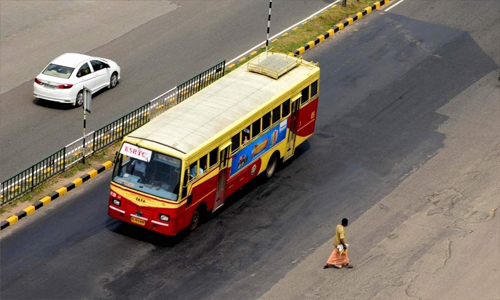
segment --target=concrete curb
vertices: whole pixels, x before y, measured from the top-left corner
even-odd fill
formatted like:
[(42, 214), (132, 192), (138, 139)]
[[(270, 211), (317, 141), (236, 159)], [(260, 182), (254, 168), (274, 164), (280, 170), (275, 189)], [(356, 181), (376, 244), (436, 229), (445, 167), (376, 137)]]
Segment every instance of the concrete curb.
[(290, 53), (291, 56), (298, 56), (302, 54), (309, 49), (311, 49), (328, 38), (333, 36), (334, 34), (348, 26), (354, 22), (360, 19), (364, 16), (369, 14), (373, 11), (378, 9), (382, 6), (389, 3), (391, 0), (381, 0), (367, 7), (363, 10), (337, 24), (331, 29), (320, 35), (314, 40), (310, 41), (294, 51), (294, 52)]
[(96, 177), (97, 175), (110, 168), (114, 164), (110, 161), (107, 161), (98, 168), (90, 171), (78, 178), (74, 180), (70, 183), (60, 188), (48, 195), (37, 201), (32, 205), (11, 216), (4, 221), (0, 222), (0, 230), (3, 230), (8, 227), (11, 226), (21, 219), (31, 214), (42, 207), (47, 205), (54, 200), (62, 196), (68, 192), (74, 189), (90, 179)]

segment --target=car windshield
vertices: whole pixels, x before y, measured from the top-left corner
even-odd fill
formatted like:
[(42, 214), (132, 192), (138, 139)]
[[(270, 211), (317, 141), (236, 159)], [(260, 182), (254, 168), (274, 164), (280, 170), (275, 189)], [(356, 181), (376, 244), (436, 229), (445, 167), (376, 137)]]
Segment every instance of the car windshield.
[(72, 71), (73, 73), (74, 68), (72, 68), (50, 63), (47, 67), (42, 73), (42, 74), (56, 77), (61, 78), (68, 79), (71, 75)]
[(122, 154), (118, 158), (113, 176), (113, 181), (132, 189), (170, 200), (177, 200), (179, 191), (180, 173), (181, 161), (177, 158), (147, 150), (150, 154), (149, 161), (136, 158)]

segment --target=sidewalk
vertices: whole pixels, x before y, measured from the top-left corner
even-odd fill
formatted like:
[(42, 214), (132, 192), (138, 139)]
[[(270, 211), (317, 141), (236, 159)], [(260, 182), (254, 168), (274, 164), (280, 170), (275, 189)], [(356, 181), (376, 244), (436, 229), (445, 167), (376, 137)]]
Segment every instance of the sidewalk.
[(486, 76), (452, 100), (437, 112), (450, 117), (438, 130), (446, 136), (444, 147), (424, 165), (420, 166), (402, 179), (399, 187), (346, 228), (347, 242), (351, 245), (350, 258), (355, 268), (351, 270), (321, 269), (333, 248), (330, 240), (298, 265), (264, 295), (260, 299), (441, 299), (500, 299), (500, 208), (500, 127), (499, 72), (495, 71)]

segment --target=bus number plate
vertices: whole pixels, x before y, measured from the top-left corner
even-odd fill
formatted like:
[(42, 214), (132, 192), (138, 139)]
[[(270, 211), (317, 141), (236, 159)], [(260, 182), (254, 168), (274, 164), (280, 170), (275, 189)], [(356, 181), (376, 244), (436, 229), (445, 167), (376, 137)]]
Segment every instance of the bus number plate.
[(145, 224), (145, 221), (141, 219), (135, 217), (131, 217), (131, 222), (136, 223), (134, 224), (138, 224), (142, 226), (146, 225)]

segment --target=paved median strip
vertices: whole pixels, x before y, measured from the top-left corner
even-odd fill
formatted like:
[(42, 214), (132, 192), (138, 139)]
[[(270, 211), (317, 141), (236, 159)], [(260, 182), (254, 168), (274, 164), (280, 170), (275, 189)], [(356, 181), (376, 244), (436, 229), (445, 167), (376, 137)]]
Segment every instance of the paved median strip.
[(301, 55), (306, 51), (314, 47), (328, 38), (333, 36), (336, 33), (360, 19), (364, 16), (369, 14), (373, 11), (390, 2), (390, 0), (382, 0), (372, 4), (372, 5), (367, 7), (361, 11), (350, 17), (342, 21), (331, 28), (324, 33), (320, 35), (315, 39), (305, 44), (301, 47), (298, 48), (293, 52), (289, 54), (293, 56), (297, 56)]
[[(382, 0), (372, 4), (361, 11), (356, 13), (344, 20), (340, 22), (324, 33), (319, 35), (313, 40), (308, 42), (294, 51), (290, 49), (284, 50), (284, 52), (288, 52), (290, 56), (299, 56), (309, 49), (314, 47), (329, 37), (331, 37), (337, 32), (343, 29), (358, 20), (385, 5), (389, 4), (391, 0)], [(319, 18), (319, 13), (324, 14), (333, 9), (340, 9), (342, 8), (335, 4), (331, 4), (324, 8), (300, 23), (298, 23), (284, 30), (271, 38), (271, 51), (275, 51), (273, 44), (282, 38), (289, 37), (296, 33), (298, 29), (312, 22), (312, 23)], [(265, 40), (261, 45), (259, 44), (243, 54), (228, 62), (227, 70), (230, 71), (236, 68), (240, 64), (253, 57), (258, 53), (263, 51), (266, 47)], [(338, 0), (333, 3), (339, 2)], [(254, 50), (260, 47), (260, 49)]]
[(111, 168), (113, 164), (111, 161), (107, 161), (97, 168), (90, 171), (78, 178), (69, 183), (37, 201), (19, 212), (11, 216), (5, 220), (0, 223), (0, 230), (3, 230), (8, 227), (11, 226), (21, 219), (31, 214), (42, 207), (47, 205), (54, 200), (60, 197), (79, 186), (83, 183), (95, 177), (107, 169)]

